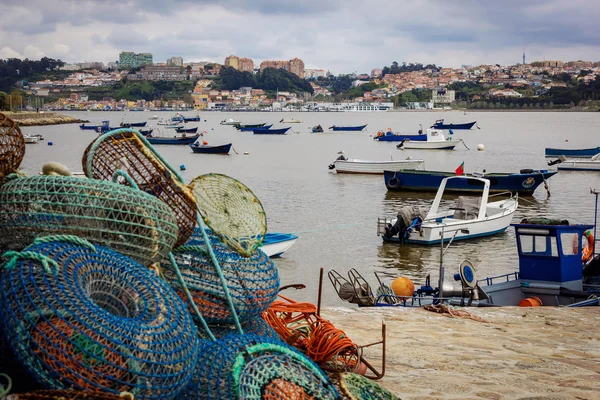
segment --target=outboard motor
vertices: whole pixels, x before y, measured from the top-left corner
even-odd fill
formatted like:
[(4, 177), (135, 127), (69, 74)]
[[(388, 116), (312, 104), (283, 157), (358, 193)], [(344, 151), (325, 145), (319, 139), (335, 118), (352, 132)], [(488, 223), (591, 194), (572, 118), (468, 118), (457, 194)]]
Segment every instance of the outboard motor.
[(329, 164), (328, 168), (331, 170), (335, 169), (335, 164), (331, 163), (333, 164)]
[(397, 148), (402, 148), (406, 139), (403, 139), (397, 146)]
[(561, 155), (558, 159), (551, 161), (547, 163), (548, 166), (552, 166), (566, 161), (568, 159), (563, 155)]

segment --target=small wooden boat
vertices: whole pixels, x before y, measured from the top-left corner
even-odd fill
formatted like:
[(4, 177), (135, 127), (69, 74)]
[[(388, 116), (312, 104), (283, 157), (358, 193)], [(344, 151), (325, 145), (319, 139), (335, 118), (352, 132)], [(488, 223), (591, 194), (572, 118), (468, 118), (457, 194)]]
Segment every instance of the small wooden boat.
[(161, 145), (159, 144), (168, 145), (189, 145), (195, 142), (200, 136), (199, 134), (190, 137), (186, 136), (175, 136), (171, 138), (169, 137), (159, 137), (147, 136), (146, 139), (149, 143), (156, 145)]
[(272, 258), (279, 256), (291, 248), (298, 238), (298, 236), (289, 233), (267, 232), (264, 237), (262, 244), (260, 248), (266, 255)]
[(146, 136), (151, 135), (154, 130), (155, 129), (139, 129), (138, 132), (139, 132), (144, 136)]
[(557, 157), (561, 156), (572, 157), (582, 157), (586, 158), (595, 156), (596, 154), (600, 153), (600, 147), (593, 147), (595, 148), (573, 149), (549, 148), (545, 148), (545, 157)]
[(200, 116), (198, 114), (197, 116), (191, 117), (183, 117), (183, 122), (200, 122), (201, 120)]
[(388, 129), (384, 134), (383, 131), (378, 131), (376, 135), (374, 136), (374, 140), (387, 142), (392, 141), (402, 141), (406, 140), (415, 141), (427, 141), (427, 135), (423, 133), (421, 129), (418, 134), (405, 134), (395, 133)]
[(147, 123), (145, 120), (144, 122), (126, 123), (122, 122), (120, 123), (120, 127), (126, 128), (135, 127), (145, 127)]
[(402, 149), (411, 149), (434, 150), (453, 150), (457, 145), (463, 141), (461, 139), (455, 140), (451, 138), (445, 138), (441, 130), (431, 129), (427, 129), (426, 139), (425, 141), (421, 140), (415, 141), (404, 139), (401, 143), (397, 145), (397, 148)]
[(264, 125), (260, 124), (263, 126), (251, 127), (243, 127), (237, 128), (239, 131), (244, 132), (251, 132), (258, 129), (267, 130), (271, 128), (273, 126), (271, 125)]
[(240, 123), (240, 121), (237, 121), (233, 119), (229, 118), (229, 119), (221, 121), (220, 124), (223, 125), (239, 125)]
[[(518, 194), (514, 196), (508, 192), (508, 199), (493, 202), (489, 202), (490, 192), (490, 183), (489, 179), (464, 176), (452, 176), (442, 180), (434, 200), (427, 214), (423, 218), (421, 211), (412, 206), (408, 209), (403, 209), (397, 214), (402, 217), (393, 219), (385, 218), (379, 218), (377, 222), (378, 234), (382, 236), (383, 240), (427, 245), (438, 244), (442, 241), (461, 240), (493, 235), (500, 233), (507, 229), (518, 206)], [(480, 196), (474, 197), (459, 196), (455, 206), (443, 210), (441, 205), (446, 189), (446, 184), (452, 181), (464, 181), (460, 186), (469, 185), (468, 181), (477, 181), (477, 186), (483, 186), (483, 190)], [(446, 232), (446, 236), (442, 236), (442, 232)]]
[(300, 123), (303, 121), (296, 119), (282, 119), (278, 122), (283, 123)]
[(335, 125), (328, 128), (334, 131), (361, 131), (366, 128), (367, 125), (355, 126), (337, 126)]
[(253, 133), (256, 134), (263, 134), (280, 135), (284, 135), (291, 128), (289, 127), (285, 128), (277, 129), (264, 129), (258, 128), (260, 129), (253, 129)]
[(188, 128), (178, 127), (177, 129), (176, 127), (176, 132), (179, 133), (197, 133), (198, 127), (192, 128)]
[(39, 140), (38, 136), (25, 134), (23, 136), (26, 144), (37, 144), (38, 140)]
[(236, 124), (234, 125), (238, 130), (242, 128), (258, 128), (263, 127), (267, 124), (265, 123), (260, 123), (258, 124)]
[(556, 163), (558, 164), (557, 167), (558, 170), (576, 171), (600, 171), (600, 153), (598, 153), (589, 160), (561, 159), (558, 160), (558, 162), (553, 162), (552, 165)]
[(201, 144), (197, 142), (190, 145), (190, 147), (194, 153), (209, 154), (229, 154), (230, 150), (232, 146), (232, 143), (221, 145), (215, 145)]
[(371, 161), (355, 159), (348, 159), (343, 154), (332, 163), (329, 166), (330, 171), (334, 169), (339, 173), (364, 174), (383, 174), (385, 170), (411, 170), (419, 168), (423, 169), (424, 160), (413, 160), (410, 157), (404, 160), (390, 161)]
[[(479, 178), (483, 177), (490, 181), (490, 193), (497, 193), (509, 191), (523, 195), (533, 195), (536, 188), (548, 179), (558, 173), (558, 171), (524, 169), (517, 173), (502, 173), (464, 174), (468, 177)], [(388, 190), (396, 191), (436, 192), (442, 181), (448, 177), (456, 176), (455, 172), (426, 171), (412, 170), (384, 170), (384, 181)], [(484, 185), (479, 181), (475, 180), (452, 180), (447, 182), (446, 191), (458, 193), (479, 193), (484, 189)]]
[(435, 123), (430, 128), (446, 130), (450, 129), (457, 130), (470, 130), (476, 123), (476, 121), (467, 123), (457, 124), (449, 123), (451, 124), (445, 124), (444, 119), (440, 119), (435, 121)]

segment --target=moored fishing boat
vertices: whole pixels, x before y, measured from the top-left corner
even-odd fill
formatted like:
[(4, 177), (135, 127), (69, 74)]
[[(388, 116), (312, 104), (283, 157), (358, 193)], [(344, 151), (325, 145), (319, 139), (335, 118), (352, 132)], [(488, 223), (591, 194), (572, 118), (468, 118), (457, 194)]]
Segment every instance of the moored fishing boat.
[(426, 140), (421, 140), (415, 141), (406, 139), (396, 146), (400, 149), (410, 149), (433, 150), (453, 150), (459, 143), (463, 143), (461, 139), (455, 140), (450, 137), (446, 138), (441, 130), (433, 129), (427, 129), (426, 137)]
[(545, 157), (557, 157), (561, 156), (572, 157), (581, 157), (585, 158), (592, 157), (599, 153), (600, 153), (600, 147), (596, 147), (592, 148), (574, 149), (550, 148), (545, 148)]
[(190, 144), (190, 148), (192, 149), (194, 153), (207, 154), (229, 154), (230, 150), (232, 146), (232, 143), (225, 144), (221, 145), (209, 145), (208, 143), (204, 142), (201, 144), (197, 142)]
[(361, 131), (365, 129), (367, 125), (366, 123), (365, 125), (355, 126), (338, 126), (334, 125), (328, 128), (334, 131)]
[(282, 119), (278, 122), (283, 123), (300, 123), (303, 121), (296, 119)]
[(267, 256), (271, 257), (278, 257), (286, 251), (290, 249), (297, 240), (298, 236), (288, 233), (271, 232), (267, 232), (264, 237), (260, 248)]
[[(461, 240), (492, 235), (502, 232), (507, 229), (518, 206), (518, 193), (514, 196), (509, 192), (504, 192), (509, 195), (508, 199), (490, 202), (490, 198), (496, 195), (490, 195), (490, 183), (489, 179), (463, 176), (446, 177), (441, 182), (431, 207), (424, 217), (421, 210), (413, 206), (402, 207), (396, 219), (384, 218), (379, 218), (377, 222), (378, 232), (382, 237), (384, 241), (397, 241), (405, 243), (424, 244), (428, 245), (441, 243), (439, 241)], [(452, 181), (462, 181), (467, 186), (469, 181), (477, 181), (477, 186), (484, 186), (479, 196), (468, 197), (459, 195), (455, 205), (446, 208), (441, 202), (448, 203), (444, 197), (448, 192), (445, 186)], [(456, 232), (452, 237), (448, 236), (443, 239), (442, 232)]]
[(139, 129), (138, 132), (144, 136), (146, 136), (151, 135), (154, 130), (155, 129)]
[(39, 137), (35, 135), (31, 135), (25, 134), (23, 137), (26, 144), (37, 144)]
[(239, 125), (240, 123), (240, 121), (237, 121), (231, 118), (224, 120), (219, 123), (222, 125)]
[(321, 125), (320, 124), (316, 126), (311, 127), (312, 133), (323, 133), (324, 130), (323, 129)]
[(190, 128), (178, 127), (176, 128), (175, 128), (177, 133), (197, 133), (198, 129), (198, 127)]
[(261, 126), (252, 127), (242, 127), (238, 128), (237, 127), (238, 131), (245, 132), (251, 132), (258, 129), (267, 130), (271, 128), (273, 126), (271, 125), (265, 125), (261, 124)]
[[(464, 176), (478, 178), (482, 177), (490, 180), (490, 193), (497, 193), (509, 191), (523, 195), (532, 195), (538, 186), (557, 173), (559, 171), (523, 169), (518, 173), (478, 173), (467, 174)], [(405, 170), (394, 171), (392, 170), (385, 170), (384, 177), (385, 184), (388, 190), (397, 191), (410, 191), (433, 192), (437, 191), (443, 179), (456, 175), (456, 172)], [(484, 186), (481, 182), (477, 181), (452, 180), (447, 183), (446, 188), (447, 192), (464, 193), (478, 193), (482, 191)]]
[[(263, 127), (267, 125), (266, 123), (250, 124), (243, 124), (239, 123), (241, 124), (235, 124), (236, 129), (240, 130), (246, 128), (251, 128), (249, 129), (255, 128), (259, 128)], [(273, 125), (268, 125), (271, 126)]]
[(284, 135), (291, 128), (289, 127), (285, 128), (277, 129), (263, 129), (259, 128), (257, 129), (253, 129), (253, 133), (256, 134), (265, 134), (280, 135)]
[(414, 141), (427, 141), (427, 135), (423, 133), (421, 128), (417, 134), (407, 134), (395, 133), (389, 128), (385, 133), (382, 131), (378, 131), (376, 135), (374, 136), (374, 140), (381, 141), (403, 141), (407, 140)]
[(440, 119), (435, 121), (435, 123), (430, 128), (446, 130), (452, 129), (455, 130), (470, 130), (476, 123), (476, 121), (467, 123), (458, 124), (454, 124), (452, 123), (448, 124), (444, 122), (444, 119)]
[(409, 158), (403, 160), (377, 161), (373, 161), (354, 159), (348, 159), (343, 154), (332, 163), (329, 166), (330, 171), (335, 169), (338, 173), (363, 174), (383, 174), (385, 170), (391, 169), (396, 170), (400, 169), (409, 170), (420, 168), (422, 169), (424, 165), (424, 161), (420, 159), (416, 160)]
[(197, 134), (193, 136), (184, 136), (162, 137), (146, 136), (146, 140), (150, 143), (156, 145), (162, 144), (165, 145), (189, 145), (195, 142), (201, 135)]
[(122, 122), (120, 123), (120, 127), (126, 128), (135, 127), (145, 127), (147, 123), (146, 121), (142, 122), (132, 122), (128, 123)]
[(564, 161), (557, 166), (557, 170), (576, 171), (600, 171), (600, 152), (590, 160), (568, 160)]
[(197, 116), (191, 117), (183, 117), (183, 122), (200, 122), (201, 120), (200, 116), (198, 114)]

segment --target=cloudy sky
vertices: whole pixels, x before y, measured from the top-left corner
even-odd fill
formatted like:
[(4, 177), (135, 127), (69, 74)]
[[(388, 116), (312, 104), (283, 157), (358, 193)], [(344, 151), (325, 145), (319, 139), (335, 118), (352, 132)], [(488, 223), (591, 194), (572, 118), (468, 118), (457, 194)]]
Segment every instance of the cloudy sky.
[(364, 0), (5, 0), (0, 0), (0, 58), (12, 57), (38, 59), (43, 56), (62, 59), (67, 62), (98, 61), (107, 62), (117, 60), (119, 51), (151, 52), (156, 63), (173, 56), (182, 56), (185, 61), (209, 60), (221, 63), (230, 54), (252, 58), (257, 66), (264, 59), (302, 58), (308, 68), (324, 68), (336, 73), (366, 72), (394, 61), (432, 63), (449, 67), (487, 63), (512, 64), (519, 62), (524, 49), (528, 60), (600, 60), (600, 1), (595, 0)]

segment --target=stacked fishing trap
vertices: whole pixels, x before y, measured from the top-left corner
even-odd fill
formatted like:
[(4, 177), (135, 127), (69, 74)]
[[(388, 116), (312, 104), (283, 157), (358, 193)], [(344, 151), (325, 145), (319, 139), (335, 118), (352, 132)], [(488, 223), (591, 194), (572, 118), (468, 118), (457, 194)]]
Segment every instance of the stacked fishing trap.
[(0, 114), (0, 225), (3, 262), (0, 267), (0, 398), (10, 391), (12, 376), (16, 392), (40, 390), (14, 396), (18, 399), (291, 399), (390, 398), (359, 394), (377, 384), (340, 384), (341, 378), (331, 380), (305, 353), (283, 342), (277, 332), (261, 317), (276, 300), (280, 283), (276, 266), (259, 248), (267, 229), (266, 215), (261, 204), (249, 188), (233, 178), (218, 174), (200, 175), (189, 184), (133, 129), (118, 129), (99, 136), (86, 149), (81, 162), (86, 178), (73, 177), (67, 172), (28, 177), (17, 172), (25, 150), (22, 134), (13, 122)]

